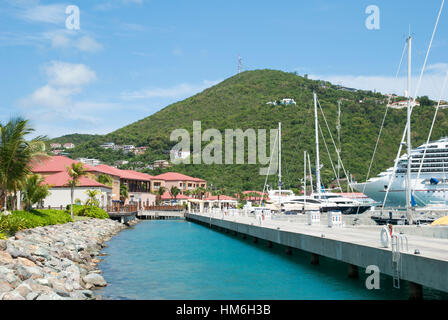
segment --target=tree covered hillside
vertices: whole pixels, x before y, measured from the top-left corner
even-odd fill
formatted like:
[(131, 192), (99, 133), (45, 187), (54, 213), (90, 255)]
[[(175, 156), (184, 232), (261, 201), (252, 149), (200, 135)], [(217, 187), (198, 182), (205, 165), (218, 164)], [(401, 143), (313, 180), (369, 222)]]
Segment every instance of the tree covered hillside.
[[(334, 138), (337, 138), (337, 102), (341, 101), (341, 153), (345, 168), (360, 182), (365, 178), (385, 109), (387, 98), (381, 94), (368, 91), (356, 91), (344, 90), (327, 82), (312, 80), (290, 73), (272, 70), (257, 70), (240, 73), (192, 97), (170, 105), (150, 116), (104, 136), (90, 136), (70, 153), (72, 157), (92, 157), (111, 163), (116, 160), (125, 159), (146, 164), (159, 159), (169, 159), (169, 150), (178, 142), (171, 142), (169, 138), (172, 131), (179, 128), (187, 129), (191, 133), (194, 120), (201, 121), (203, 131), (209, 128), (216, 128), (224, 134), (224, 129), (276, 129), (278, 122), (282, 122), (282, 163), (284, 188), (300, 187), (303, 176), (303, 150), (310, 152), (313, 165), (315, 149), (314, 138), (313, 90), (317, 94)], [(224, 187), (229, 191), (235, 191), (259, 189), (263, 187), (265, 177), (259, 175), (260, 165), (190, 165), (176, 165), (169, 170), (196, 176), (206, 179), (218, 187)], [(371, 175), (375, 175), (391, 166), (399, 145), (406, 119), (406, 110), (389, 109), (382, 136)], [(430, 105), (426, 104), (415, 108), (412, 118), (412, 133), (414, 146), (422, 144), (426, 139), (435, 109)], [(117, 151), (100, 149), (99, 145), (105, 142), (114, 142), (118, 144), (131, 144), (150, 147), (145, 156), (124, 155)], [(321, 137), (320, 147), (323, 181), (326, 185), (335, 178), (324, 143)], [(442, 109), (439, 113), (432, 139), (437, 139), (446, 134), (448, 126), (447, 111)], [(336, 164), (336, 154), (322, 116), (319, 110), (319, 119), (332, 159)], [(298, 105), (271, 105), (266, 102), (278, 101), (284, 98), (293, 98)], [(271, 185), (276, 184), (276, 176), (268, 178)], [(161, 170), (149, 170), (149, 174), (158, 174)]]

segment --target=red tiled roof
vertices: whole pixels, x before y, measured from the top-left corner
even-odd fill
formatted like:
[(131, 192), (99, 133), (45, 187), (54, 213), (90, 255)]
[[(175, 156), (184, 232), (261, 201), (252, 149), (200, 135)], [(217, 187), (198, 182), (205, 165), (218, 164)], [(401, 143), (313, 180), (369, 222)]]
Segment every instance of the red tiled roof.
[[(225, 195), (220, 195), (219, 198), (220, 201), (225, 200), (232, 200), (237, 201), (237, 199), (236, 198)], [(211, 197), (204, 198), (204, 200), (218, 200), (218, 196), (209, 196)]]
[(260, 191), (244, 191), (241, 193), (245, 194), (256, 193), (260, 195), (264, 194)]
[[(32, 163), (32, 167), (31, 171), (35, 173), (48, 173), (66, 171), (67, 166), (68, 168), (73, 163), (79, 163), (79, 161), (76, 161), (64, 156), (53, 156), (49, 158), (41, 161), (35, 161)], [(84, 168), (90, 171), (93, 167), (83, 164)]]
[(168, 181), (192, 181), (201, 182), (205, 182), (207, 181), (199, 178), (197, 178), (191, 177), (180, 173), (174, 172), (168, 172), (155, 176), (154, 179), (156, 179)]
[(100, 165), (93, 167), (92, 167), (91, 171), (103, 173), (116, 176), (121, 178), (124, 179), (132, 180), (147, 181), (151, 181), (153, 178), (153, 176), (143, 173), (131, 170), (123, 170), (110, 166), (106, 165), (102, 164), (104, 165)]
[[(161, 197), (162, 200), (169, 200), (174, 199), (168, 191), (166, 191)], [(190, 197), (180, 194), (178, 194), (176, 198), (176, 200), (178, 200), (189, 199)]]
[[(71, 178), (70, 177), (66, 171), (61, 171), (61, 172), (53, 174), (49, 176), (45, 177), (44, 184), (50, 185), (52, 187), (68, 187), (69, 182)], [(78, 187), (102, 187), (110, 189), (112, 188), (89, 178), (85, 176), (82, 176), (79, 180), (77, 186)]]
[(121, 170), (117, 169), (118, 168), (113, 167), (103, 164), (102, 164), (92, 168), (92, 171), (102, 173), (119, 177), (121, 176)]
[(123, 173), (130, 178), (127, 179), (133, 179), (137, 180), (150, 181), (154, 179), (154, 177), (148, 174), (136, 171), (130, 170), (121, 170), (125, 172)]

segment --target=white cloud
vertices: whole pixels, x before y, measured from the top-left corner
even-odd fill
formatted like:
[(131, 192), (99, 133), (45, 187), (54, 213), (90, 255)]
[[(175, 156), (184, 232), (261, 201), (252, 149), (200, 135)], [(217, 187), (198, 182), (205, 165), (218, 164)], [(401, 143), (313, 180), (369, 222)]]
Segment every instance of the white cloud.
[(122, 98), (129, 100), (138, 99), (161, 98), (166, 98), (177, 99), (187, 97), (193, 95), (202, 91), (220, 82), (221, 81), (211, 81), (205, 80), (199, 84), (191, 84), (185, 83), (181, 84), (168, 88), (154, 88), (146, 89), (135, 91), (122, 93)]
[(75, 48), (81, 51), (86, 52), (95, 52), (99, 51), (103, 49), (103, 45), (96, 41), (93, 37), (88, 35), (78, 36), (78, 33), (67, 30), (58, 30), (60, 31), (48, 32), (44, 33), (42, 37), (50, 40), (53, 48)]
[(100, 3), (95, 6), (95, 9), (101, 11), (105, 11), (117, 8), (123, 5), (133, 4), (142, 5), (144, 1), (142, 0), (108, 0), (101, 3)]
[[(396, 78), (391, 76), (354, 75), (315, 75), (309, 75), (310, 78), (315, 79), (330, 81), (331, 83), (365, 90), (375, 90), (384, 93), (394, 93), (400, 95), (404, 95), (406, 89), (407, 77), (403, 76)], [(419, 96), (426, 95), (435, 100), (439, 99), (441, 95), (442, 86), (448, 67), (448, 63), (436, 63), (427, 66), (425, 74), (423, 76), (419, 90), (417, 94)], [(416, 92), (419, 79), (419, 74), (412, 77), (411, 95), (414, 96)], [(442, 94), (442, 99), (448, 99), (448, 93), (446, 89)]]
[(74, 64), (57, 61), (53, 61), (45, 67), (45, 71), (49, 79), (49, 83), (56, 86), (63, 87), (79, 87), (88, 84), (96, 79), (96, 73), (83, 64)]
[(173, 49), (172, 54), (175, 56), (183, 56), (183, 52), (182, 49), (178, 48), (174, 48), (176, 49)]
[(65, 11), (67, 5), (61, 4), (42, 5), (39, 1), (16, 1), (14, 2), (9, 2), (16, 7), (18, 17), (26, 21), (33, 22), (42, 22), (52, 24), (63, 24), (66, 18)]
[(48, 84), (40, 88), (39, 88), (32, 93), (31, 96), (21, 101), (23, 106), (42, 106), (53, 109), (58, 108), (65, 106), (70, 103), (70, 97), (77, 92), (79, 92), (79, 89), (56, 88), (51, 86)]
[(48, 83), (34, 91), (30, 96), (20, 100), (20, 106), (27, 108), (32, 108), (48, 110), (52, 110), (52, 112), (56, 109), (65, 107), (72, 104), (72, 97), (82, 92), (82, 87), (96, 80), (96, 73), (83, 64), (74, 64), (58, 61), (54, 61), (43, 67), (48, 79)]
[(93, 38), (89, 36), (83, 36), (76, 42), (75, 47), (82, 51), (89, 52), (95, 52), (99, 51), (104, 47), (99, 43)]

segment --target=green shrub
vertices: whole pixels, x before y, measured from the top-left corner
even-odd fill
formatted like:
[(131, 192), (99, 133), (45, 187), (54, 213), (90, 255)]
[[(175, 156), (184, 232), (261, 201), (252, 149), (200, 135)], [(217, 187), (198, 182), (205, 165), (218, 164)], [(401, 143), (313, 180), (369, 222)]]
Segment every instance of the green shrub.
[[(82, 216), (101, 219), (105, 219), (109, 218), (109, 216), (106, 211), (100, 208), (93, 206), (73, 205), (73, 210), (74, 216)], [(70, 205), (67, 205), (67, 209), (66, 211), (69, 215), (70, 213)]]
[(22, 211), (14, 211), (11, 215), (5, 216), (0, 216), (0, 231), (5, 233), (14, 233), (21, 230), (26, 229), (50, 225), (67, 223), (72, 221), (71, 217), (64, 211), (57, 210), (51, 209), (44, 209), (40, 210)]
[(0, 240), (6, 240), (7, 239), (7, 235), (1, 232), (0, 233)]
[(92, 206), (87, 206), (83, 212), (84, 212), (84, 216), (101, 219), (108, 219), (109, 217), (108, 213), (104, 210), (100, 208)]

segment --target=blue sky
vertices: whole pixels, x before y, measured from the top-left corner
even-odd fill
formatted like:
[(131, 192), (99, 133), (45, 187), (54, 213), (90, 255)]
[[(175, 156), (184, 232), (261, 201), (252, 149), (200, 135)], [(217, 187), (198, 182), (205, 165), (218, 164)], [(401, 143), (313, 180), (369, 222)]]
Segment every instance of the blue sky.
[[(342, 1), (320, 0), (315, 1), (211, 0), (177, 1), (171, 0), (78, 0), (66, 1), (26, 0), (0, 0), (0, 69), (3, 79), (0, 94), (0, 121), (7, 121), (11, 116), (20, 115), (30, 118), (39, 133), (53, 137), (70, 133), (106, 133), (150, 115), (171, 103), (183, 99), (233, 75), (237, 72), (238, 53), (242, 56), (244, 70), (269, 68), (297, 72), (348, 86), (403, 94), (405, 86), (405, 64), (401, 70), (398, 79), (394, 79), (410, 24), (414, 40), (414, 53), (413, 77), (418, 77), (442, 0), (412, 1), (346, 0)], [(448, 63), (448, 17), (444, 7), (428, 62), (428, 69), (418, 95), (428, 94), (435, 99), (439, 97)], [(77, 5), (80, 10), (80, 30), (67, 30), (65, 21), (68, 16), (65, 12), (67, 5)], [(380, 30), (368, 30), (364, 24), (368, 16), (365, 11), (369, 5), (376, 5), (380, 10)], [(448, 97), (446, 89), (442, 97)]]

